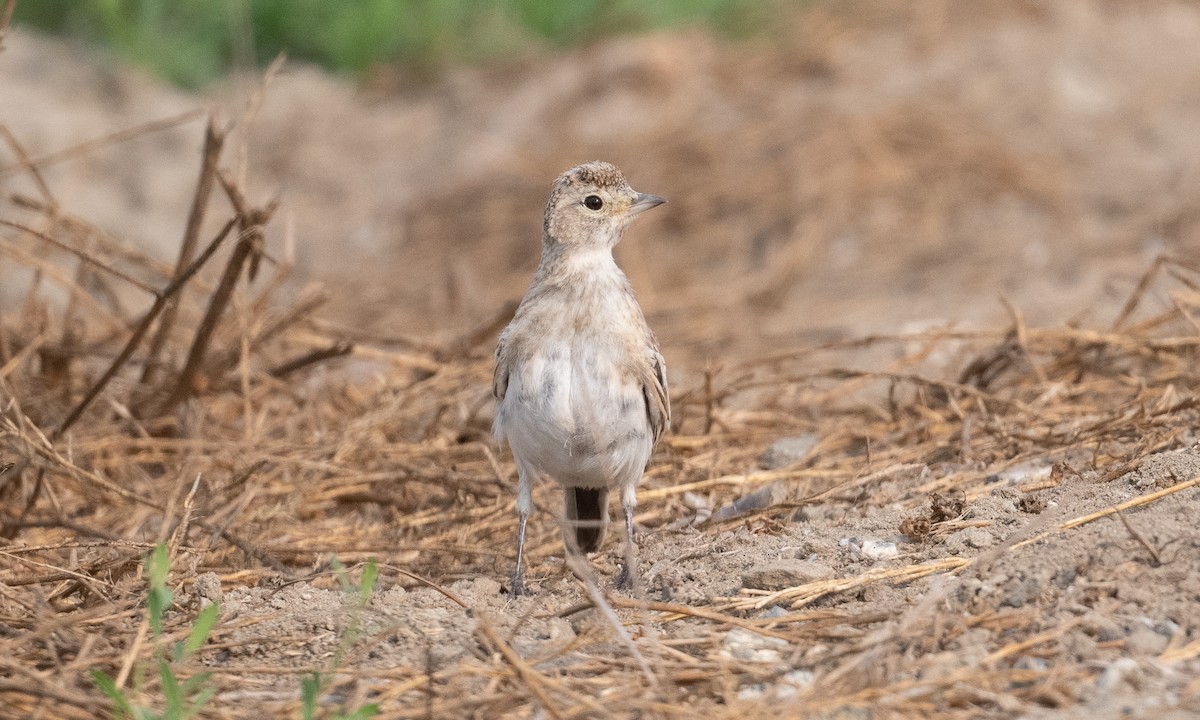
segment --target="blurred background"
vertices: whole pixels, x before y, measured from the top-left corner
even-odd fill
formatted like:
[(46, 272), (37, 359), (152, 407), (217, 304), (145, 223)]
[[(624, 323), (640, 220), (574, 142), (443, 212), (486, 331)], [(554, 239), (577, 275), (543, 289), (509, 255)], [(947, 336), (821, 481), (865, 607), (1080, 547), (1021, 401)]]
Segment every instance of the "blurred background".
[[(440, 342), (481, 325), (522, 294), (537, 263), (542, 209), (554, 175), (585, 160), (604, 159), (622, 166), (635, 189), (666, 196), (670, 204), (638, 221), (617, 252), (675, 369), (900, 329), (994, 327), (1009, 320), (1005, 299), (1033, 325), (1108, 324), (1151, 261), (1162, 252), (1192, 257), (1200, 224), (1200, 3), (1189, 1), (900, 1), (606, 0), (554, 3), (531, 0), (245, 0), (217, 3), (199, 0), (24, 0), (0, 58), (0, 119), (36, 158), (158, 118), (212, 108), (239, 120), (271, 57), (286, 50), (289, 59), (266, 93), (245, 147), (251, 195), (283, 199), (270, 239), (275, 253), (296, 252), (295, 285), (322, 280), (333, 294), (325, 316), (360, 332)], [(199, 163), (204, 113), (185, 122), (44, 163), (44, 172), (61, 205), (171, 262), (181, 237)], [(29, 193), (34, 190), (7, 149), (0, 150), (0, 190)]]

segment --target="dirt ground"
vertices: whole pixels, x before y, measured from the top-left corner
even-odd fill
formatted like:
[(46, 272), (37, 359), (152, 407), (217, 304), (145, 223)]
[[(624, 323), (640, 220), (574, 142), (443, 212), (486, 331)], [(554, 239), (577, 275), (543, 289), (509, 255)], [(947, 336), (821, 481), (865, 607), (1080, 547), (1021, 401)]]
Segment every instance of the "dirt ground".
[[(184, 478), (206, 477), (195, 508), (273, 559), (195, 532), (176, 569), (176, 629), (209, 600), (221, 604), (217, 634), (188, 667), (212, 671), (223, 690), (208, 706), (212, 717), (296, 716), (301, 673), (330, 671), (326, 709), (378, 701), (384, 717), (1200, 718), (1200, 448), (1194, 431), (1200, 228), (1200, 6), (1193, 2), (854, 2), (815, 4), (780, 23), (776, 36), (736, 46), (695, 31), (608, 40), (568, 54), (545, 51), (429, 81), (382, 69), (359, 85), (292, 63), (270, 84), (244, 143), (250, 200), (282, 199), (266, 238), (270, 266), (295, 260), (274, 296), (282, 307), (320, 282), (326, 301), (287, 347), (314, 347), (330, 337), (357, 343), (351, 356), (261, 386), (256, 365), (169, 416), (174, 431), (119, 425), (136, 373), (119, 377), (107, 403), (42, 460), (62, 485), (32, 509), (74, 525), (28, 526), (0, 542), (0, 635), (16, 649), (0, 667), (0, 694), (24, 715), (84, 717), (98, 708), (87, 668), (119, 668), (139, 628), (137, 572), (111, 569), (161, 535), (171, 515), (80, 479), (100, 477), (178, 510)], [(542, 205), (556, 173), (593, 157), (618, 163), (636, 188), (668, 197), (617, 249), (667, 357), (677, 421), (641, 488), (642, 594), (612, 591), (620, 550), (613, 542), (591, 562), (628, 635), (623, 639), (561, 557), (555, 487), (541, 487), (531, 537), (533, 597), (507, 595), (515, 532), (512, 462), (490, 445), (489, 357), (505, 303), (519, 298), (535, 266)], [(257, 78), (191, 96), (76, 47), (17, 31), (0, 57), (0, 119), (35, 159), (96, 137), (201, 107), (239, 119)], [(203, 129), (201, 118), (41, 166), (59, 206), (166, 263), (173, 262), (196, 181)], [(65, 295), (26, 296), (31, 272), (0, 253), (0, 314), (19, 348)], [(0, 153), (1, 216), (32, 223), (37, 214), (6, 198), (39, 193), (12, 155)], [(43, 430), (70, 405), (7, 377), (0, 388)], [(368, 557), (381, 562), (379, 585), (361, 609), (328, 567), (332, 553), (358, 578)], [(54, 577), (34, 582), (19, 555), (104, 581), (69, 602)], [(0, 432), (0, 467), (30, 453), (16, 420)], [(34, 491), (25, 467), (4, 489), (5, 523)], [(125, 318), (146, 311), (145, 297), (122, 290)], [(224, 222), (222, 199), (204, 227), (211, 234)], [(88, 544), (80, 526), (105, 533), (107, 545)], [(59, 694), (21, 695), (31, 681)]]

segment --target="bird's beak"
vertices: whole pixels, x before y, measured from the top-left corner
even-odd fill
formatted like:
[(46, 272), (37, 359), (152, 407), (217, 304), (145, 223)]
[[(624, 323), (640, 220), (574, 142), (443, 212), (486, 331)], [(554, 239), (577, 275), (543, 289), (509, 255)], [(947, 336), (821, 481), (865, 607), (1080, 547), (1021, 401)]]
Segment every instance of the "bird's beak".
[(644, 211), (654, 208), (666, 202), (665, 198), (651, 194), (639, 193), (632, 204), (629, 206), (628, 213), (632, 216), (639, 214)]

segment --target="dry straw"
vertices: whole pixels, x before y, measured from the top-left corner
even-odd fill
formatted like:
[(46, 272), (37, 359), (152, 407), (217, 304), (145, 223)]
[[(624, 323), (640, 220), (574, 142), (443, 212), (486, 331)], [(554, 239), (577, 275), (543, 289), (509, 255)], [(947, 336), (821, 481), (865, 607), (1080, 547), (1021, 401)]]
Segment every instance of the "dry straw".
[[(104, 701), (86, 679), (87, 669), (100, 666), (124, 683), (147, 649), (140, 562), (153, 540), (169, 541), (180, 589), (204, 571), (217, 572), (227, 587), (297, 581), (331, 553), (350, 565), (372, 556), (391, 558), (390, 583), (438, 587), (454, 577), (502, 577), (512, 563), (514, 472), (488, 441), (489, 343), (513, 307), (441, 346), (348, 332), (316, 317), (324, 294), (278, 292), (283, 283), (255, 276), (260, 264), (277, 280), (289, 270), (272, 260), (265, 234), (275, 206), (246, 189), (245, 173), (220, 170), (226, 124), (210, 118), (195, 197), (177, 261), (170, 270), (63, 210), (38, 172), (63, 154), (32, 158), (6, 129), (3, 135), (19, 169), (35, 180), (41, 198), (7, 197), (28, 219), (0, 218), (0, 259), (35, 271), (24, 302), (0, 315), (0, 705), (15, 715), (91, 718)], [(1032, 459), (1058, 464), (1050, 478), (1022, 488), (1031, 492), (1076, 479), (1065, 458), (1087, 452), (1096, 482), (1114, 481), (1151, 453), (1180, 447), (1197, 420), (1195, 295), (1176, 291), (1170, 309), (1144, 318), (1141, 305), (1152, 288), (1200, 282), (1200, 271), (1173, 258), (1155, 261), (1111, 329), (1028, 328), (1015, 308), (1008, 328), (869, 337), (728, 366), (673, 396), (680, 421), (645, 482), (638, 523), (659, 529), (687, 515), (684, 493), (704, 493), (715, 506), (774, 482), (777, 503), (703, 529), (782, 527), (805, 505), (900, 502), (917, 509), (933, 493), (983, 494), (989, 476)], [(780, 681), (780, 669), (726, 658), (717, 651), (734, 629), (799, 649), (791, 664), (814, 671), (814, 685), (795, 691), (805, 712), (869, 706), (896, 717), (966, 718), (979, 706), (1010, 713), (1072, 701), (1075, 683), (1091, 681), (1097, 670), (1064, 661), (1051, 671), (1011, 664), (1017, 654), (1056, 644), (1072, 627), (1040, 629), (1022, 612), (959, 617), (955, 626), (1004, 629), (1008, 640), (976, 665), (935, 676), (875, 682), (869, 671), (932, 650), (919, 640), (941, 621), (935, 598), (898, 616), (820, 605), (823, 599), (940, 575), (946, 582), (997, 555), (896, 565), (770, 592), (750, 590), (703, 605), (598, 596), (560, 616), (606, 601), (640, 638), (639, 625), (692, 624), (690, 639), (645, 641), (626, 653), (609, 626), (579, 636), (556, 657), (525, 658), (487, 614), (474, 618), (483, 658), (444, 667), (346, 666), (335, 675), (339, 685), (363, 684), (389, 717), (525, 716), (576, 717), (641, 713), (646, 717), (747, 716), (758, 707), (737, 688)], [(285, 693), (247, 702), (264, 678), (292, 678), (304, 669), (277, 663), (223, 669), (216, 657), (231, 636), (220, 629), (192, 668), (215, 667), (219, 693), (211, 717), (297, 716), (299, 695)], [(1180, 482), (1096, 513), (1065, 520), (999, 548), (1002, 555), (1196, 487), (1200, 478)], [(759, 471), (754, 460), (773, 438), (813, 432), (821, 444), (798, 465)], [(877, 347), (901, 350), (883, 370), (855, 369), (837, 361)], [(531, 529), (530, 553), (540, 558), (558, 551), (557, 528), (545, 521)], [(341, 357), (372, 366), (378, 380), (350, 382), (332, 362)], [(1200, 655), (1196, 641), (1172, 646), (1161, 661), (1179, 664)], [(191, 613), (183, 606), (170, 616), (168, 632), (184, 636)], [(957, 374), (929, 366), (935, 350), (956, 358)], [(109, 142), (175, 125), (190, 114), (108, 138)], [(144, 294), (140, 313), (114, 301), (132, 291)], [(822, 644), (833, 648), (818, 660), (805, 661), (804, 650)], [(280, 638), (281, 646), (302, 652), (304, 638)], [(763, 618), (766, 606), (781, 606), (787, 612)]]

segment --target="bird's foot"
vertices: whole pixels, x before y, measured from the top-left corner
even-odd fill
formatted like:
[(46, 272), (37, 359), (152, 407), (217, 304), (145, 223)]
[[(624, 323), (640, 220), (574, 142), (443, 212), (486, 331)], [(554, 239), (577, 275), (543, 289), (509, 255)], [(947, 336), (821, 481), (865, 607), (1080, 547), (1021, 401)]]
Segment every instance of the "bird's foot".
[(512, 576), (510, 586), (509, 594), (513, 597), (527, 596), (532, 594), (531, 590), (525, 585), (522, 574), (518, 573)]
[(627, 591), (633, 588), (634, 582), (634, 576), (636, 569), (630, 569), (637, 567), (627, 562), (621, 569), (616, 579), (616, 587), (620, 590)]

